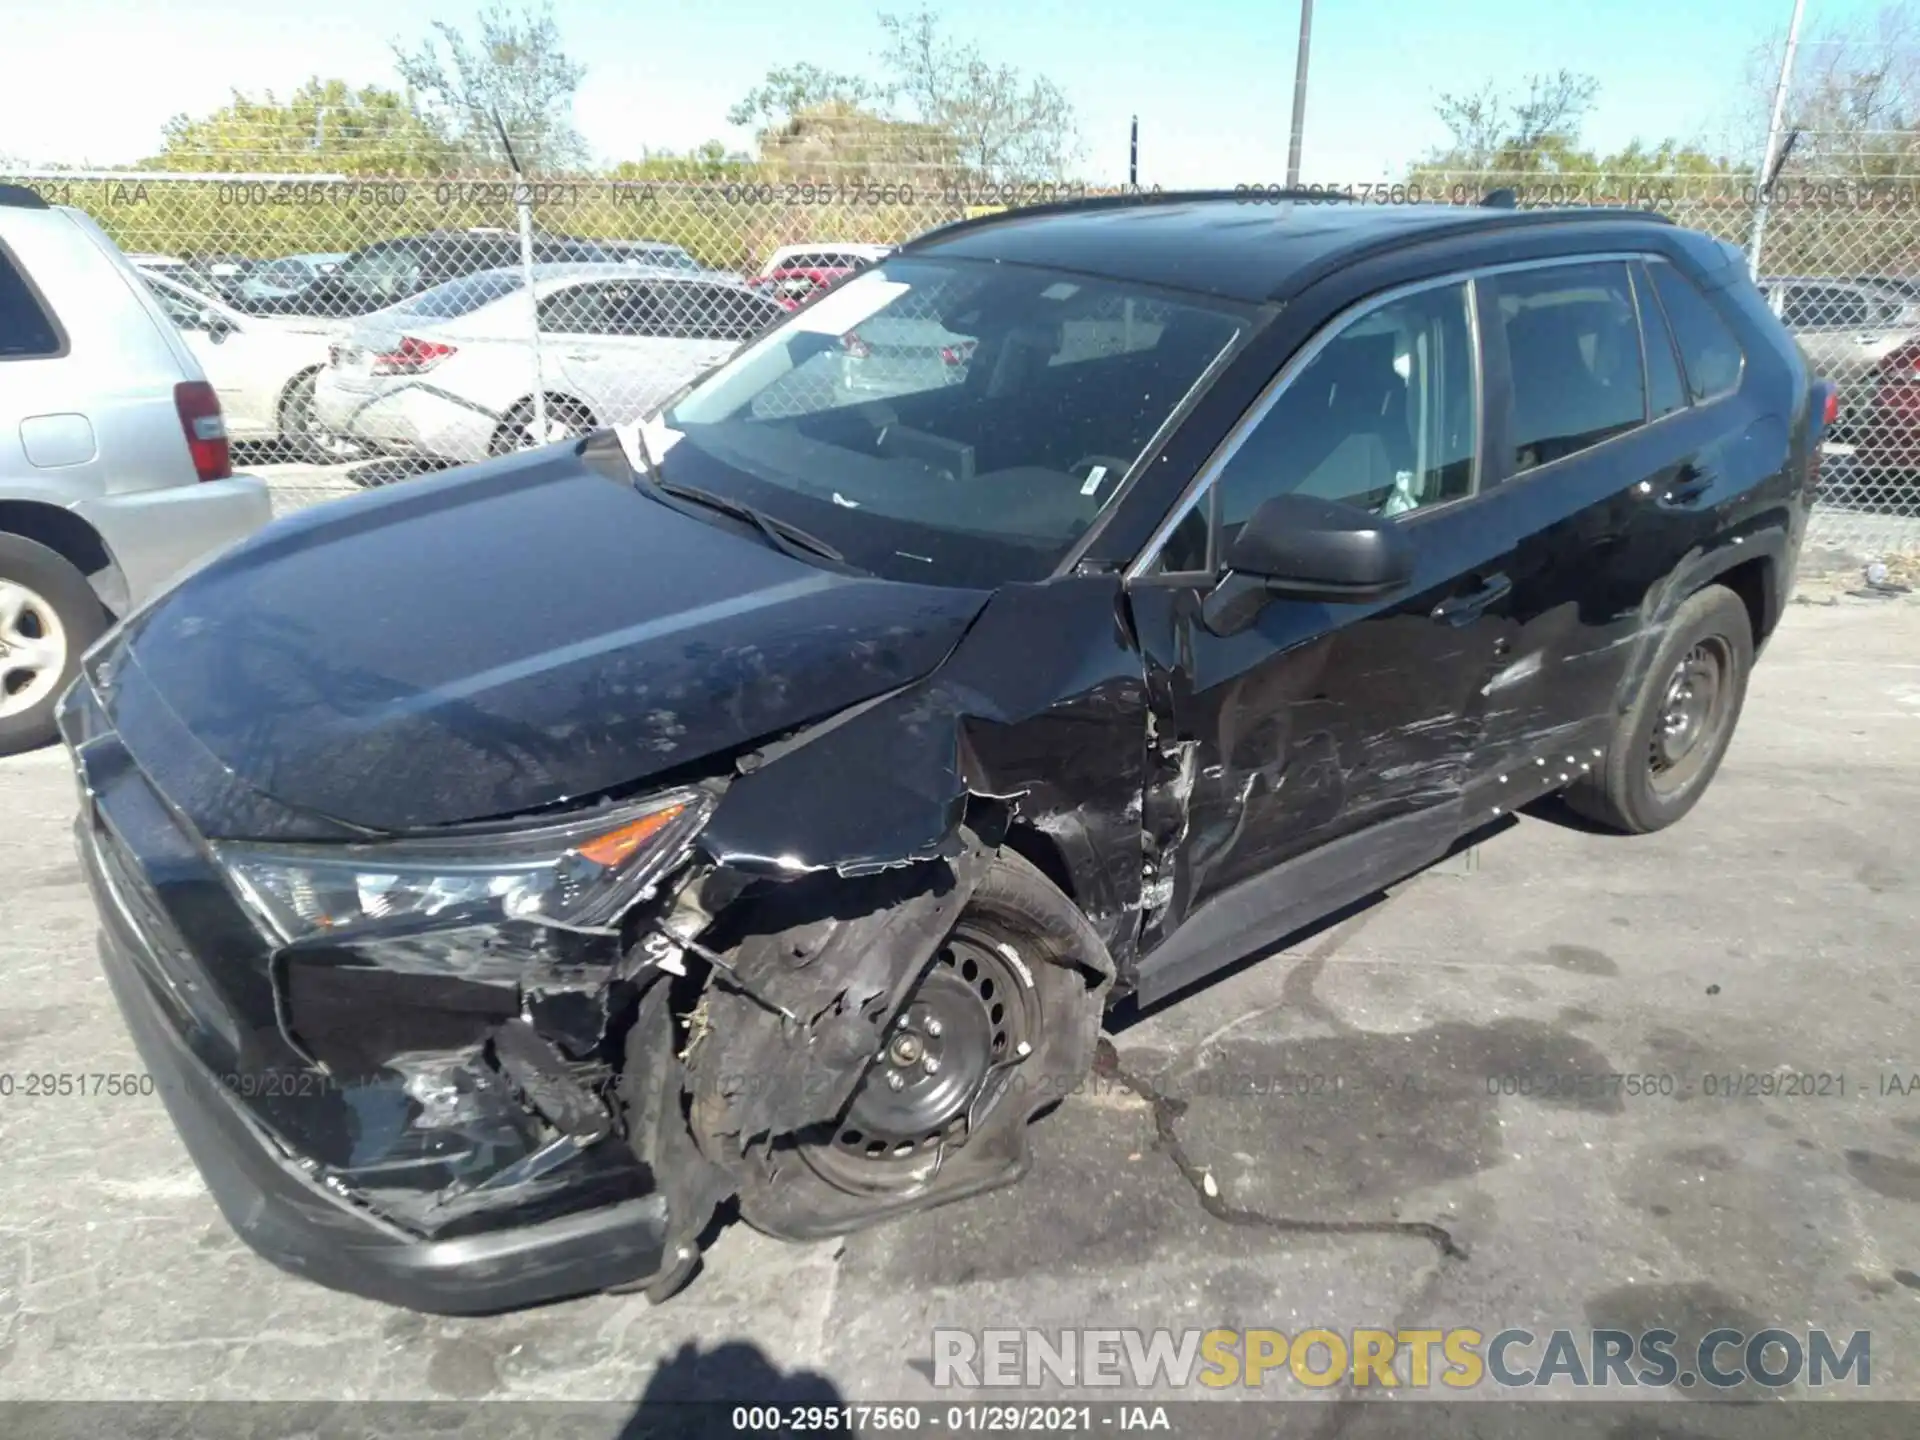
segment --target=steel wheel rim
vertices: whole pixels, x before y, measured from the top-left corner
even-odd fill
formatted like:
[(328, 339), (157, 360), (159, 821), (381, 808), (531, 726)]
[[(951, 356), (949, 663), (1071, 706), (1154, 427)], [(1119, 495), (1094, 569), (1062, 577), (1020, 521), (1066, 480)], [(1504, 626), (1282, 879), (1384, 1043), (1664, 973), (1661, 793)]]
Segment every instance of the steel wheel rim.
[(1649, 780), (1655, 793), (1667, 798), (1687, 788), (1699, 775), (1715, 749), (1732, 696), (1732, 653), (1724, 637), (1712, 636), (1700, 640), (1684, 654), (1669, 675), (1648, 747)]
[(839, 1122), (800, 1150), (808, 1166), (835, 1187), (851, 1194), (884, 1196), (914, 1189), (929, 1179), (944, 1152), (967, 1142), (971, 1110), (993, 1072), (1030, 1050), (1039, 1020), (1037, 1001), (1001, 947), (1005, 942), (963, 923), (948, 939), (901, 1013)]
[(51, 603), (21, 582), (0, 578), (0, 719), (11, 718), (39, 705), (56, 689), (67, 665), (68, 643), (65, 629)]

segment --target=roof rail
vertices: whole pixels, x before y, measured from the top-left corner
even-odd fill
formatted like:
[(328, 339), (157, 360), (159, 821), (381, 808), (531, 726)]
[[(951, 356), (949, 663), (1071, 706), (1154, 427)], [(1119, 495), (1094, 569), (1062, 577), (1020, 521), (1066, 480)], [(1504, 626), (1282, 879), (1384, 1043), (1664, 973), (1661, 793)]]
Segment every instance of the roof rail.
[(1236, 189), (1158, 190), (1145, 191), (1135, 188), (1112, 194), (1092, 194), (1025, 206), (1019, 206), (949, 222), (920, 233), (897, 248), (904, 250), (924, 240), (948, 237), (960, 231), (982, 228), (1015, 219), (1091, 211), (1102, 211), (1170, 204), (1229, 201), (1244, 204), (1273, 204), (1286, 202), (1359, 204), (1358, 198), (1332, 191), (1251, 186)]
[(47, 202), (36, 190), (23, 185), (0, 183), (0, 206), (14, 208), (46, 210), (50, 208)]

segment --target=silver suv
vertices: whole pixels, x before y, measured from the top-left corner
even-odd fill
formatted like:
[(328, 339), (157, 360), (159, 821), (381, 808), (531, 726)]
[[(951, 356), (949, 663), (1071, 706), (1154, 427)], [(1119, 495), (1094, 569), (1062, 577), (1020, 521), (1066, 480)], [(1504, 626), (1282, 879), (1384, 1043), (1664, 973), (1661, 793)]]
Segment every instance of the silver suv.
[(54, 739), (53, 708), (91, 642), (185, 569), (257, 529), (271, 519), (271, 499), (260, 480), (233, 475), (221, 408), (201, 368), (124, 255), (90, 217), (69, 207), (51, 207), (29, 188), (0, 184), (0, 756)]

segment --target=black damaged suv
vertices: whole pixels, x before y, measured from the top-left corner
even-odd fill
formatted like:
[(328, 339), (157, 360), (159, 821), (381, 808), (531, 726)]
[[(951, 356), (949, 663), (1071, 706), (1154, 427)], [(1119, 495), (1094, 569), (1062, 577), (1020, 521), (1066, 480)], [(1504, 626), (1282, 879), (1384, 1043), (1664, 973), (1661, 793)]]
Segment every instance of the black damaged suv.
[(1789, 595), (1831, 403), (1727, 246), (1640, 212), (1394, 207), (1201, 195), (1066, 203), (941, 228), (802, 308), (628, 434), (602, 433), (289, 516), (187, 579), (96, 647), (60, 712), (85, 796), (77, 838), (102, 916), (105, 971), (184, 1140), (233, 1226), (271, 1260), (321, 1282), (427, 1310), (484, 1312), (622, 1284), (666, 1296), (692, 1273), (701, 1230), (726, 1198), (769, 1233), (819, 1237), (1007, 1183), (1024, 1172), (1027, 1123), (1081, 1080), (1113, 1000), (1153, 1001), (1430, 863), (1493, 820), (1552, 792), (1619, 831), (1656, 831), (1696, 804), (1728, 746), (1753, 662)]

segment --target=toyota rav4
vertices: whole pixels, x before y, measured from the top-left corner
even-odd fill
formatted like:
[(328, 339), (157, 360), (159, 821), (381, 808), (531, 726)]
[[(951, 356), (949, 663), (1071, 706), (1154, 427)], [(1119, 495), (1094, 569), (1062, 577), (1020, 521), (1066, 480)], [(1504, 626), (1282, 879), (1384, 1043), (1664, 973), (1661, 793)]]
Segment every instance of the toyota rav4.
[[(1699, 802), (1733, 736), (1751, 668), (1790, 593), (1833, 391), (1814, 379), (1732, 248), (1643, 212), (1411, 206), (1205, 195), (1067, 202), (943, 227), (817, 297), (629, 431), (604, 432), (288, 516), (193, 575), (98, 646), (60, 709), (84, 795), (77, 839), (102, 917), (105, 972), (183, 1138), (232, 1225), (269, 1259), (320, 1282), (430, 1311), (488, 1311), (629, 1284), (662, 1298), (686, 1280), (721, 1202), (778, 1237), (828, 1236), (1015, 1181), (1026, 1169), (1028, 1124), (1080, 1082), (1114, 1001), (1151, 1005), (1426, 866), (1507, 814), (1553, 794), (1616, 831), (1658, 831)], [(953, 335), (965, 360), (864, 386), (847, 337), (872, 321)]]

